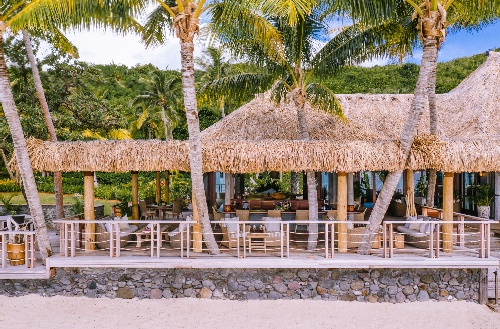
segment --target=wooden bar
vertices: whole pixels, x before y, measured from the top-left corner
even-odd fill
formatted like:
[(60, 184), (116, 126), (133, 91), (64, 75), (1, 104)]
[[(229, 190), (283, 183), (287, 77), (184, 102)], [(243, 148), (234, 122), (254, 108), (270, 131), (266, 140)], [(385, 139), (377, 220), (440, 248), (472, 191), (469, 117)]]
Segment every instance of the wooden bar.
[[(339, 222), (347, 221), (347, 174), (343, 172), (338, 173), (338, 185), (337, 202), (337, 214)], [(347, 224), (338, 224), (338, 252), (347, 252)]]
[[(443, 214), (442, 220), (447, 221), (453, 221), (453, 181), (454, 173), (444, 172), (443, 191)], [(442, 228), (443, 252), (453, 252), (453, 224), (443, 224)]]
[(132, 219), (134, 220), (138, 220), (139, 218), (139, 197), (138, 188), (139, 190), (138, 183), (138, 173), (137, 171), (133, 171), (131, 172), (132, 176)]
[[(93, 172), (86, 171), (84, 174), (84, 218), (87, 220), (95, 220), (94, 205), (94, 176)], [(85, 250), (90, 251), (95, 250), (95, 228), (94, 224), (85, 224)], [(73, 240), (73, 234), (72, 236), (72, 242)]]
[(155, 198), (156, 204), (159, 205), (161, 204), (161, 173), (160, 171), (156, 171), (155, 179), (156, 183)]
[(170, 175), (168, 170), (166, 171), (165, 172), (165, 202), (168, 203), (169, 203), (170, 196), (169, 192), (170, 186)]

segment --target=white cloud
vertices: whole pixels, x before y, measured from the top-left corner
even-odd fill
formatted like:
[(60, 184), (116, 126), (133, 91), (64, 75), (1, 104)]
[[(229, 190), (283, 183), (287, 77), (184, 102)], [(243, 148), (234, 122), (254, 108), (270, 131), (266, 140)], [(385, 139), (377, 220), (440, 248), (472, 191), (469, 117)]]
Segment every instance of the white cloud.
[[(68, 33), (67, 37), (78, 48), (80, 56), (79, 60), (91, 63), (100, 64), (111, 64), (109, 63), (122, 64), (131, 67), (140, 64), (147, 64), (151, 63), (161, 69), (169, 68), (179, 70), (181, 66), (180, 61), (180, 46), (179, 41), (176, 37), (172, 36), (168, 39), (166, 44), (159, 47), (145, 48), (138, 35), (130, 34), (124, 36), (110, 32), (106, 32), (99, 30), (87, 31)], [(200, 45), (195, 45), (195, 56), (201, 53)]]

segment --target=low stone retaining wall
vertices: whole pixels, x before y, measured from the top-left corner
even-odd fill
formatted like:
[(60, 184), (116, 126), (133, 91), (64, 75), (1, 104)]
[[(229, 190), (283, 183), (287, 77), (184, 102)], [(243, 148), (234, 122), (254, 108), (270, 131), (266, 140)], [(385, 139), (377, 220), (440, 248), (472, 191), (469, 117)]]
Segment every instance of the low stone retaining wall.
[(481, 269), (365, 269), (352, 270), (334, 269), (127, 269), (105, 268), (59, 268), (51, 280), (0, 280), (0, 294), (12, 296), (17, 296), (35, 293), (46, 296), (56, 295), (119, 298), (137, 298), (141, 299), (180, 298), (186, 297), (241, 300), (260, 299), (308, 299), (402, 303), (407, 302), (433, 300), (446, 301), (455, 300), (480, 301), (480, 283), (485, 274)]

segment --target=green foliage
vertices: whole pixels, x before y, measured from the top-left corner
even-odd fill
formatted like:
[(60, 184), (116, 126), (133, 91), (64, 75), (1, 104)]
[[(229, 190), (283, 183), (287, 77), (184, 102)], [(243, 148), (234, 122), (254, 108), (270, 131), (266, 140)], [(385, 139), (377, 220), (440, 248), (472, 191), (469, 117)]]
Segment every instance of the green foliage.
[(179, 198), (185, 201), (191, 200), (192, 195), (192, 191), (190, 175), (189, 173), (181, 172), (176, 172), (172, 174), (172, 182), (170, 188), (170, 198), (169, 202)]
[(75, 197), (73, 198), (74, 202), (70, 207), (69, 210), (75, 215), (84, 213), (84, 202), (82, 197)]
[(20, 206), (18, 205), (14, 205), (11, 201), (11, 200), (18, 195), (15, 194), (11, 194), (13, 195), (4, 195), (0, 196), (0, 201), (3, 205), (3, 210), (4, 214), (10, 214), (12, 215), (17, 214), (18, 210), (19, 212)]
[(416, 190), (420, 196), (426, 197), (427, 195), (428, 190), (427, 189), (427, 183), (428, 182), (424, 181), (424, 175), (421, 175), (418, 181), (416, 186)]
[(478, 206), (489, 206), (494, 198), (495, 194), (493, 190), (490, 185), (478, 185), (476, 186), (471, 186), (470, 189), (471, 189), (473, 193), (472, 198), (473, 202)]
[(1, 179), (0, 182), (0, 192), (21, 192), (21, 186), (14, 181), (10, 179)]

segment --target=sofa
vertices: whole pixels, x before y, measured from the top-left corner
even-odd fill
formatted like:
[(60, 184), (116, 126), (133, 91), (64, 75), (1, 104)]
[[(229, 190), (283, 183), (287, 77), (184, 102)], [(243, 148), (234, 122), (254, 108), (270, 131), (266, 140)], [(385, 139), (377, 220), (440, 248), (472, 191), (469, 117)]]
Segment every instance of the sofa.
[[(430, 223), (413, 223), (412, 225), (411, 220), (403, 225), (397, 226), (397, 231), (405, 235), (404, 236), (405, 243), (413, 246), (417, 248), (421, 248), (425, 249), (429, 247)], [(425, 221), (431, 220), (431, 217), (424, 216), (419, 218), (417, 216), (416, 220), (420, 221), (424, 220)]]
[[(110, 233), (113, 227), (111, 223), (98, 223), (95, 227), (95, 241), (97, 246), (101, 249), (110, 249)], [(131, 225), (127, 223), (120, 223), (120, 247), (123, 248), (131, 241), (132, 233), (136, 232), (139, 228), (135, 225)], [(100, 220), (111, 220), (120, 219), (126, 220), (125, 216), (124, 218), (108, 216)]]

